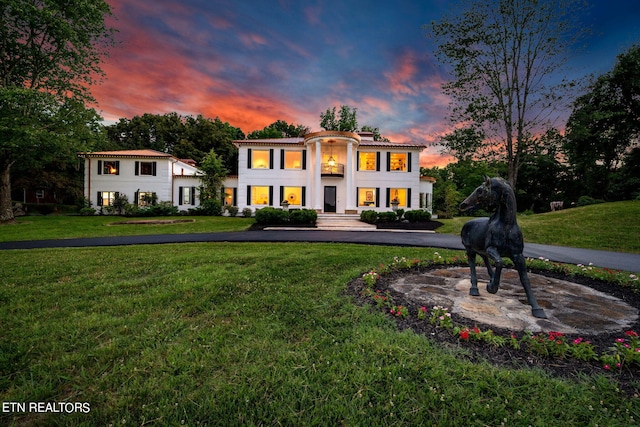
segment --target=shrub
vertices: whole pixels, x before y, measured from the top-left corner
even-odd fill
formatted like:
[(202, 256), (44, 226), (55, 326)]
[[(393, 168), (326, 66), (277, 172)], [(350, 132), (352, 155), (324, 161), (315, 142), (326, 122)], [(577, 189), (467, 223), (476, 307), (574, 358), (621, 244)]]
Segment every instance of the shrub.
[(589, 196), (580, 196), (577, 203), (577, 206), (585, 206), (594, 204), (603, 203), (603, 201)]
[(243, 208), (242, 213), (245, 218), (249, 218), (252, 217), (253, 213), (251, 208), (247, 207), (245, 208)]
[(273, 225), (284, 224), (289, 221), (289, 212), (282, 209), (278, 209), (271, 207), (266, 207), (256, 211), (255, 216), (257, 224), (266, 225)]
[(84, 216), (88, 216), (95, 215), (96, 211), (95, 209), (87, 206), (88, 207), (84, 207), (79, 210), (80, 215)]
[(118, 194), (114, 199), (113, 203), (113, 207), (117, 212), (117, 213), (121, 215), (124, 213), (126, 205), (129, 203), (127, 195), (122, 193), (118, 193)]
[(317, 211), (310, 209), (298, 209), (289, 211), (289, 221), (293, 224), (310, 224), (312, 225), (316, 223), (317, 219)]
[(395, 212), (397, 219), (397, 220), (401, 220), (405, 212), (405, 210), (403, 209), (397, 209)]
[(392, 211), (390, 212), (383, 212), (378, 214), (378, 222), (385, 223), (391, 222), (395, 222), (397, 219), (396, 213)]
[(361, 212), (360, 216), (360, 220), (366, 223), (374, 224), (377, 220), (378, 216), (377, 212), (376, 212), (372, 210), (365, 210)]
[(425, 210), (413, 210), (411, 211), (407, 211), (404, 215), (405, 219), (409, 221), (410, 222), (426, 222), (431, 220), (431, 215), (429, 211)]
[(221, 216), (223, 212), (222, 203), (220, 200), (212, 199), (206, 199), (201, 202), (201, 205), (189, 211), (192, 215), (203, 216)]
[(233, 217), (237, 216), (239, 209), (237, 206), (226, 206), (226, 209), (229, 214), (229, 216)]

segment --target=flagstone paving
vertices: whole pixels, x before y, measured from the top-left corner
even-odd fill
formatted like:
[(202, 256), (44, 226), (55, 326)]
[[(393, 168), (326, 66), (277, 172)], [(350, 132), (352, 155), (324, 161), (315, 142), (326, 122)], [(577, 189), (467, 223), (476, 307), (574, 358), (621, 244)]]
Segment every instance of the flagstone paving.
[(390, 286), (392, 290), (405, 294), (406, 298), (429, 308), (438, 305), (446, 307), (452, 312), (475, 322), (514, 331), (555, 331), (567, 334), (595, 334), (615, 332), (628, 328), (638, 320), (638, 310), (620, 299), (585, 286), (567, 281), (531, 273), (529, 275), (533, 290), (539, 304), (545, 311), (548, 319), (538, 319), (532, 316), (523, 287), (515, 270), (503, 270), (499, 291), (496, 295), (486, 292), (486, 285), (489, 279), (485, 269), (478, 268), (478, 285), (481, 295), (474, 297), (469, 295), (470, 281), (468, 267), (457, 267), (405, 275), (396, 279)]

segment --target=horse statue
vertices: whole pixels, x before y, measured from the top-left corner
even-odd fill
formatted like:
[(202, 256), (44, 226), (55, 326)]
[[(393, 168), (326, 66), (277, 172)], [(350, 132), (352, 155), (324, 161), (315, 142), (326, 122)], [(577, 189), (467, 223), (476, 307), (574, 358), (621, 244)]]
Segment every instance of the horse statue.
[[(487, 292), (494, 294), (499, 290), (501, 271), (504, 266), (503, 257), (507, 257), (512, 260), (518, 272), (534, 317), (541, 318), (546, 318), (544, 311), (538, 304), (533, 294), (527, 272), (523, 250), (524, 246), (522, 233), (516, 221), (516, 205), (515, 194), (509, 183), (503, 179), (498, 177), (493, 178), (485, 177), (485, 182), (459, 205), (462, 212), (475, 210), (479, 208), (495, 208), (495, 212), (488, 218), (478, 218), (468, 221), (463, 227), (461, 233), (462, 242), (466, 249), (471, 275), (471, 286), (469, 294), (473, 296), (479, 296), (476, 273), (476, 255), (480, 255), (486, 265), (490, 279), (487, 285)], [(495, 272), (491, 266), (490, 259), (495, 263)]]

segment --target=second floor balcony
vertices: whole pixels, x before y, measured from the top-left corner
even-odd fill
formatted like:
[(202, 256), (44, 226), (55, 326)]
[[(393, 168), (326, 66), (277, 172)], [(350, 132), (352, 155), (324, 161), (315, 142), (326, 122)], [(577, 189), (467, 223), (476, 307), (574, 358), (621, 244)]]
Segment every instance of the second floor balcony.
[(344, 177), (344, 165), (337, 163), (332, 164), (328, 163), (321, 163), (321, 177)]

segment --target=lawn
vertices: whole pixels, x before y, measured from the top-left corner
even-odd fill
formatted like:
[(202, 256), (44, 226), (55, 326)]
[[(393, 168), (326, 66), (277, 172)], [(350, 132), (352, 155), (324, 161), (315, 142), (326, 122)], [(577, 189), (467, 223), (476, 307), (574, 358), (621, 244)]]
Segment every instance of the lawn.
[[(0, 225), (0, 242), (13, 241), (111, 236), (140, 235), (202, 233), (228, 231), (244, 231), (255, 221), (250, 218), (237, 217), (233, 218), (220, 216), (216, 217), (198, 216), (147, 218), (128, 218), (117, 216), (47, 215), (49, 216), (29, 216), (17, 218), (18, 224)], [(129, 221), (148, 221), (150, 220), (173, 221), (189, 221), (159, 224), (120, 224)]]
[[(536, 370), (498, 368), (485, 361), (473, 362), (468, 350), (445, 346), (410, 331), (398, 331), (392, 318), (367, 306), (361, 307), (344, 294), (347, 282), (382, 263), (390, 263), (394, 257), (434, 259), (433, 249), (335, 244), (282, 243), (278, 244), (196, 243), (192, 244), (18, 251), (4, 251), (0, 260), (0, 401), (6, 402), (86, 402), (87, 413), (0, 413), (0, 424), (33, 425), (368, 425), (511, 426), (584, 425), (637, 425), (640, 418), (640, 399), (617, 390), (615, 381), (601, 376), (558, 379)], [(438, 250), (443, 257), (460, 256), (460, 252)]]
[[(522, 230), (525, 242), (583, 248), (635, 253), (640, 253), (640, 240), (638, 236), (640, 232), (640, 201), (625, 201), (599, 204), (534, 215), (518, 215), (517, 220)], [(441, 221), (446, 224), (437, 231), (442, 233), (459, 234), (462, 227), (470, 218), (464, 217), (460, 217)]]

